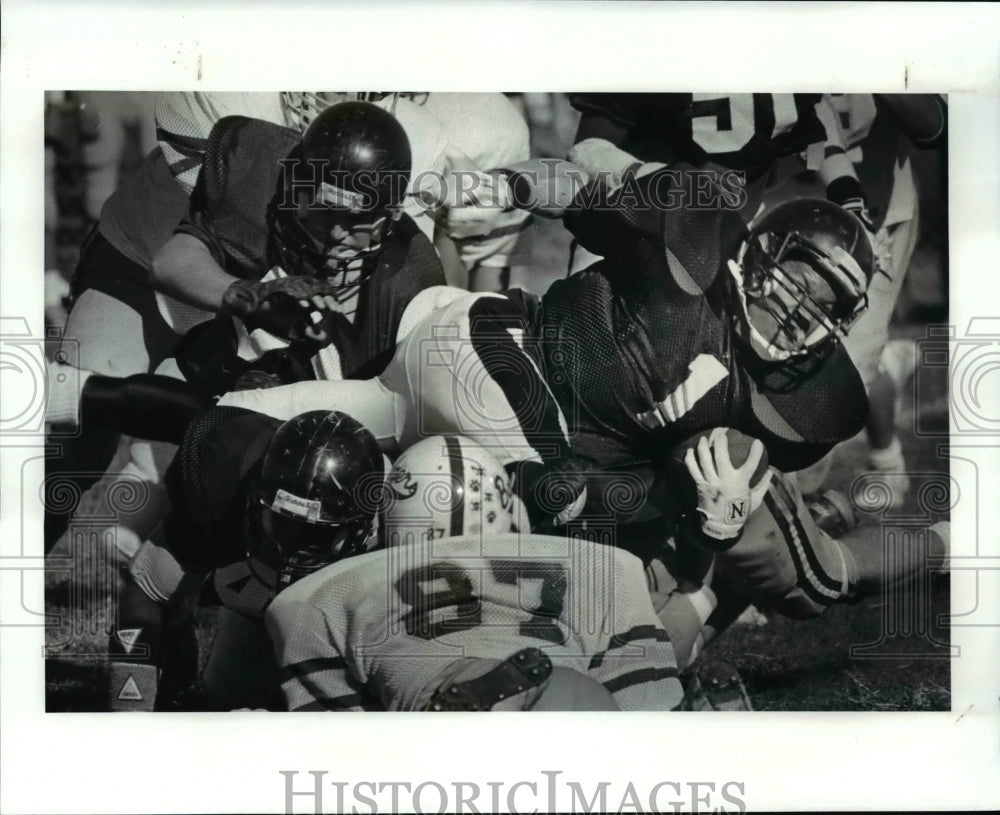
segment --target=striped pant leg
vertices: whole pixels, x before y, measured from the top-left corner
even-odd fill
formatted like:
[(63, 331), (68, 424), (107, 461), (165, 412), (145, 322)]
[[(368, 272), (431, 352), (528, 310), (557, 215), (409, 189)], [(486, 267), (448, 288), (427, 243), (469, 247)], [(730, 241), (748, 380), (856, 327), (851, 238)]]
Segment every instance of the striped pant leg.
[(731, 549), (716, 558), (716, 572), (730, 585), (760, 608), (774, 610), (791, 618), (802, 619), (818, 616), (831, 605), (852, 599), (856, 585), (857, 567), (849, 550), (817, 527), (803, 501), (794, 479), (776, 472), (762, 504), (747, 523), (740, 541)]

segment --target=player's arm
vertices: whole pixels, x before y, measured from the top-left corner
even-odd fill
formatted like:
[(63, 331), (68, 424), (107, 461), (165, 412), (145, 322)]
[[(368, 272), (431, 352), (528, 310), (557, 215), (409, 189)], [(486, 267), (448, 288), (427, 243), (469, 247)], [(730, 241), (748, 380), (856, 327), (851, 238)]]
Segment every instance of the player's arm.
[[(816, 105), (816, 113), (826, 132), (826, 139), (823, 147), (824, 153), (817, 171), (819, 179), (826, 191), (827, 198), (863, 218), (867, 218), (865, 198), (853, 164), (848, 154), (847, 136), (838, 119), (838, 114), (827, 94)], [(870, 219), (867, 227), (871, 230)]]
[(279, 338), (292, 342), (307, 340), (326, 345), (332, 338), (332, 330), (322, 316), (328, 311), (335, 311), (334, 289), (323, 281), (312, 278), (292, 276), (281, 277), (264, 282), (239, 279), (225, 272), (205, 238), (190, 234), (191, 222), (185, 222), (153, 259), (153, 279), (155, 287), (190, 305), (244, 320), (250, 329), (259, 327)]
[[(189, 305), (213, 312), (225, 311), (226, 292), (240, 280), (224, 270), (226, 252), (212, 225), (214, 214), (224, 204), (226, 171), (229, 165), (219, 167), (223, 180), (206, 177), (212, 174), (199, 174), (192, 193), (188, 212), (173, 235), (152, 259), (151, 279), (154, 287)], [(211, 131), (219, 153), (225, 155), (233, 151), (234, 133), (239, 132), (239, 124), (220, 124)], [(203, 152), (197, 156), (200, 167)]]
[(222, 312), (226, 291), (239, 280), (224, 271), (205, 242), (200, 238), (180, 231), (172, 236), (154, 257), (152, 265), (153, 286), (187, 304), (213, 312)]

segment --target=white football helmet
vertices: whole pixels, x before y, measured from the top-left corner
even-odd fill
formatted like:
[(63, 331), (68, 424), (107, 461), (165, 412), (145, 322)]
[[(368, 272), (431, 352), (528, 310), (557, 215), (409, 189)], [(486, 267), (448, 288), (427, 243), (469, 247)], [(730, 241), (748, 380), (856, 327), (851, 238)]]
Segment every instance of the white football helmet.
[(515, 501), (505, 469), (487, 449), (464, 437), (448, 435), (428, 437), (412, 445), (397, 460), (386, 478), (386, 503), (383, 513), (387, 546), (461, 535), (510, 532), (513, 527)]

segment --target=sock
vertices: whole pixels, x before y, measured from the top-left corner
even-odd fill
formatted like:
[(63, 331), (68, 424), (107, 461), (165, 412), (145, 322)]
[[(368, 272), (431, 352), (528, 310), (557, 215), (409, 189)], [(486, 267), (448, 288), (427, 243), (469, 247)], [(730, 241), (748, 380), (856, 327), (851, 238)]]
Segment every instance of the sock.
[(79, 400), (84, 384), (92, 372), (76, 368), (67, 364), (49, 361), (47, 365), (46, 412), (46, 421), (53, 424), (79, 425)]

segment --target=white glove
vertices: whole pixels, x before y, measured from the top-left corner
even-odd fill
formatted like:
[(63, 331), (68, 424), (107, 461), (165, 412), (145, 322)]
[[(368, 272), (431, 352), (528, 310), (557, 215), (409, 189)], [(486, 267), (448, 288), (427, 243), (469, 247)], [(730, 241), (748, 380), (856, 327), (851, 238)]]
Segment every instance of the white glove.
[(702, 436), (696, 447), (687, 451), (684, 462), (696, 486), (698, 502), (697, 510), (702, 514), (701, 529), (707, 535), (718, 540), (731, 540), (739, 535), (750, 516), (759, 506), (771, 480), (770, 469), (753, 488), (750, 482), (764, 452), (763, 444), (758, 440), (753, 441), (746, 461), (738, 469), (733, 466), (730, 458), (726, 428), (717, 428), (706, 438)]

